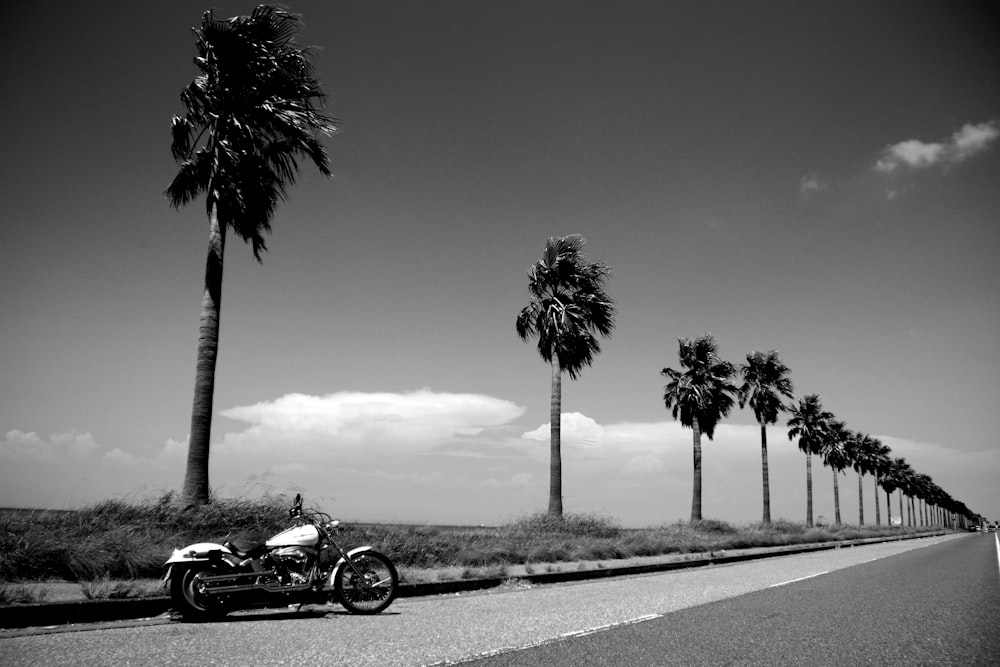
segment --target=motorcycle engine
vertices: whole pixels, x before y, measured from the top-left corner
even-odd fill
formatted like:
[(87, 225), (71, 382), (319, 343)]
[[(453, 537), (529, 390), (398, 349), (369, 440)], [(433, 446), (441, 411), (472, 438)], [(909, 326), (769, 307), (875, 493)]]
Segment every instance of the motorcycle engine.
[(283, 547), (273, 551), (269, 554), (278, 567), (279, 573), (283, 570), (288, 576), (288, 583), (297, 584), (306, 582), (308, 578), (307, 573), (310, 566), (310, 553), (301, 547)]

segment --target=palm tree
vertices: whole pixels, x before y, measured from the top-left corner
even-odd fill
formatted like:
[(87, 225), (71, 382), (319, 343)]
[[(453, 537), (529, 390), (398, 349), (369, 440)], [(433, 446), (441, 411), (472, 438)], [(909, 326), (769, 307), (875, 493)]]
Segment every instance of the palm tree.
[(664, 389), (664, 402), (674, 419), (680, 419), (682, 426), (692, 428), (694, 476), (692, 501), (691, 522), (700, 521), (702, 517), (702, 484), (701, 437), (703, 433), (713, 440), (715, 427), (731, 410), (734, 404), (733, 394), (738, 390), (731, 381), (736, 372), (735, 365), (719, 358), (717, 342), (710, 333), (694, 339), (679, 338), (679, 361), (683, 371), (665, 367), (660, 373), (671, 379)]
[(850, 431), (849, 435), (843, 443), (844, 453), (848, 461), (850, 466), (854, 469), (858, 476), (859, 518), (859, 526), (864, 526), (863, 501), (863, 489), (862, 485), (864, 452), (863, 451), (863, 435), (855, 431)]
[(736, 393), (741, 408), (749, 404), (760, 427), (761, 441), (763, 509), (762, 520), (765, 524), (771, 523), (769, 484), (769, 471), (766, 432), (766, 426), (777, 422), (779, 413), (786, 409), (781, 397), (793, 399), (793, 389), (791, 380), (787, 377), (790, 370), (781, 360), (777, 352), (772, 350), (765, 353), (754, 351), (747, 354), (747, 362), (738, 368), (744, 381)]
[[(902, 503), (904, 495), (906, 498), (907, 520), (906, 525), (912, 527), (914, 524), (914, 513), (913, 498), (915, 494), (915, 473), (910, 465), (901, 460), (899, 475), (900, 482), (899, 487), (901, 495), (900, 499)], [(902, 515), (902, 505), (901, 506), (901, 517)]]
[(824, 463), (833, 470), (833, 484), (835, 511), (835, 525), (841, 525), (841, 518), (839, 498), (839, 476), (850, 463), (849, 459), (845, 450), (845, 444), (852, 436), (852, 432), (848, 429), (843, 421), (835, 420), (830, 420), (827, 426), (827, 430), (822, 445), (822, 455)]
[[(909, 497), (913, 470), (904, 458), (895, 458), (893, 461), (893, 473), (896, 483), (896, 487), (899, 493), (900, 521), (904, 521), (904, 495)], [(912, 510), (907, 502), (907, 506), (910, 510), (908, 523), (904, 524), (912, 526)]]
[(547, 239), (542, 256), (528, 271), (530, 301), (516, 318), (516, 331), (523, 341), (537, 336), (537, 349), (542, 359), (551, 365), (550, 434), (550, 481), (548, 515), (562, 517), (561, 424), (561, 377), (565, 372), (575, 381), (585, 366), (590, 366), (600, 347), (597, 336), (609, 337), (614, 327), (615, 307), (604, 288), (612, 270), (606, 264), (588, 262), (582, 251), (586, 241), (578, 235)]
[[(871, 469), (874, 479), (874, 491), (876, 526), (880, 526), (880, 507), (878, 495), (879, 488), (881, 487), (880, 478), (889, 469), (891, 462), (890, 456), (891, 450), (888, 446), (884, 445), (880, 440), (873, 438), (874, 444), (872, 445), (871, 458)], [(890, 520), (891, 510), (887, 503), (887, 526)]]
[(919, 514), (919, 525), (925, 526), (929, 524), (928, 509), (928, 505), (932, 497), (933, 482), (928, 475), (921, 473), (915, 473), (914, 480), (915, 495), (919, 499), (921, 504)]
[(331, 175), (321, 137), (335, 132), (334, 121), (319, 110), (324, 98), (307, 50), (296, 47), (294, 40), (299, 18), (274, 7), (259, 6), (249, 15), (218, 21), (210, 10), (203, 15), (200, 29), (194, 31), (198, 56), (193, 60), (201, 72), (180, 94), (187, 113), (172, 119), (172, 153), (181, 167), (164, 194), (177, 209), (204, 194), (209, 224), (209, 243), (201, 312), (189, 448), (182, 500), (188, 505), (205, 504), (209, 499), (208, 467), (215, 371), (218, 343), (224, 247), (227, 228), (252, 246), (254, 257), (260, 262), (260, 252), (266, 249), (262, 233), (270, 231), (271, 218), (298, 173), (298, 158), (308, 157), (324, 175)]
[(928, 525), (940, 525), (939, 512), (943, 492), (937, 484), (927, 475), (923, 475), (925, 487), (925, 502), (927, 510)]
[(900, 459), (886, 459), (883, 463), (883, 467), (880, 471), (879, 483), (886, 494), (887, 510), (887, 525), (892, 525), (891, 502), (891, 495), (899, 486), (899, 481), (897, 469), (895, 461)]
[(904, 458), (898, 457), (892, 459), (889, 463), (887, 469), (883, 472), (882, 479), (882, 486), (886, 493), (890, 517), (891, 515), (891, 492), (898, 490), (899, 494), (900, 525), (903, 525), (904, 516), (903, 503), (904, 488), (908, 481), (908, 477), (911, 472), (910, 466), (906, 462)]
[(806, 522), (808, 527), (813, 527), (812, 465), (811, 460), (811, 455), (821, 453), (826, 431), (829, 421), (833, 419), (832, 413), (823, 410), (820, 398), (817, 394), (810, 394), (799, 400), (799, 404), (789, 406), (788, 410), (791, 416), (787, 423), (789, 441), (798, 438), (798, 448), (806, 454), (807, 508), (807, 515)]

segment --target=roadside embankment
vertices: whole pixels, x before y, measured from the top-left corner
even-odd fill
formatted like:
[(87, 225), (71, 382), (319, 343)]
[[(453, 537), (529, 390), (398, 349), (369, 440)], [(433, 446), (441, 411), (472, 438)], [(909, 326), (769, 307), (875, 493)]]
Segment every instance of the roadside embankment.
[[(520, 587), (624, 576), (631, 576), (804, 553), (940, 535), (946, 531), (935, 530), (898, 536), (887, 536), (788, 546), (753, 548), (593, 561), (530, 564), (469, 570), (415, 569), (403, 568), (403, 579), (397, 595), (401, 598), (463, 593), (498, 588), (503, 586)], [(170, 612), (170, 599), (166, 595), (125, 599), (95, 600), (64, 600), (37, 603), (0, 605), (0, 628), (18, 628), (106, 622), (161, 616)]]

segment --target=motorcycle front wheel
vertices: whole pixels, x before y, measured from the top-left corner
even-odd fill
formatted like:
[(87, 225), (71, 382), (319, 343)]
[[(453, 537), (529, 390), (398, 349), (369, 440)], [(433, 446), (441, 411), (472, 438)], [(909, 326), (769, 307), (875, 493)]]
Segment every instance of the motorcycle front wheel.
[(334, 579), (334, 590), (337, 600), (348, 611), (355, 614), (377, 614), (385, 610), (392, 602), (397, 594), (398, 574), (393, 564), (386, 556), (374, 551), (366, 551), (351, 558), (354, 568), (347, 562), (337, 572)]
[(203, 586), (200, 581), (201, 577), (217, 574), (213, 567), (205, 563), (198, 563), (180, 570), (176, 570), (172, 573), (170, 581), (170, 593), (173, 609), (187, 621), (202, 621), (220, 617), (225, 615), (227, 611), (220, 601), (210, 598), (204, 593)]

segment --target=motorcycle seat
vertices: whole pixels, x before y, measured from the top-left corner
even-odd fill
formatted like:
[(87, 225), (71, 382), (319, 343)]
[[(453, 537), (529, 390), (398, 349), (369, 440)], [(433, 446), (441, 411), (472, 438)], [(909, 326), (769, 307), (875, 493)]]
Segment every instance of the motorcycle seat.
[(241, 549), (238, 545), (231, 541), (226, 541), (223, 545), (231, 551), (235, 555), (240, 558), (244, 558), (254, 557), (262, 553), (264, 546), (263, 544), (258, 544), (246, 549)]

